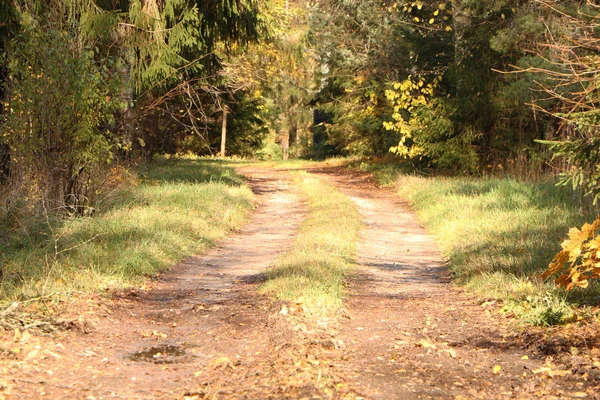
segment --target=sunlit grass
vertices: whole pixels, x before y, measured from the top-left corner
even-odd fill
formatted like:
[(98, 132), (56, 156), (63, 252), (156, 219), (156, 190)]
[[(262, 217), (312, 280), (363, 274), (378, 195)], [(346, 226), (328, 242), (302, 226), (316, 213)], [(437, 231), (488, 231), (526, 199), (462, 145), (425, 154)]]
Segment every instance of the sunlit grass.
[(593, 219), (593, 215), (585, 215), (580, 211), (578, 197), (567, 189), (555, 187), (551, 182), (527, 183), (509, 179), (429, 178), (400, 175), (395, 182), (400, 195), (410, 199), (420, 218), (437, 240), (443, 252), (450, 259), (450, 267), (457, 281), (482, 297), (502, 300), (505, 305), (505, 310), (516, 314), (527, 323), (542, 325), (563, 322), (572, 316), (575, 304), (582, 302), (593, 303), (598, 302), (598, 286), (585, 290), (567, 294), (554, 286), (552, 282), (542, 281), (539, 276), (560, 248), (560, 244), (571, 226), (580, 226), (584, 221)]
[(21, 300), (55, 293), (63, 296), (76, 291), (91, 292), (106, 288), (117, 288), (139, 283), (142, 277), (150, 276), (168, 268), (185, 257), (201, 252), (225, 236), (228, 231), (241, 225), (252, 209), (252, 192), (242, 184), (242, 179), (230, 168), (216, 161), (171, 159), (159, 161), (140, 169), (140, 178), (114, 194), (103, 206), (103, 211), (92, 217), (73, 218), (61, 221), (41, 220), (16, 221), (6, 217), (2, 223), (6, 225), (0, 236), (0, 264), (2, 275), (0, 282), (0, 302)]
[[(359, 216), (352, 202), (345, 196), (328, 184), (303, 172), (296, 172), (296, 178), (306, 196), (308, 204), (308, 215), (301, 227), (301, 231), (290, 252), (284, 255), (268, 273), (268, 279), (261, 290), (282, 300), (297, 301), (301, 302), (308, 316), (330, 316), (341, 308), (344, 296), (344, 280), (354, 264), (355, 249), (360, 222)], [(299, 163), (292, 163), (293, 167)]]

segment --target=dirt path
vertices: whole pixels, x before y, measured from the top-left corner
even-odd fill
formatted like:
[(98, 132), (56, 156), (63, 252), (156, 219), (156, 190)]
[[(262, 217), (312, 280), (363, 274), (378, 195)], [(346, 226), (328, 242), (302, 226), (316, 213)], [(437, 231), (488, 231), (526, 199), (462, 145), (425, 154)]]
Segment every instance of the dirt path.
[(583, 397), (600, 398), (599, 368), (591, 367), (589, 357), (561, 359), (533, 347), (528, 349), (523, 337), (507, 330), (508, 320), (502, 318), (496, 309), (486, 309), (486, 303), (470, 298), (448, 284), (447, 273), (434, 240), (426, 233), (407, 204), (386, 189), (376, 189), (368, 175), (335, 168), (312, 171), (337, 187), (354, 201), (366, 225), (362, 232), (358, 254), (360, 267), (351, 282), (348, 302), (349, 320), (339, 325), (338, 338), (348, 344), (342, 369), (350, 377), (356, 391), (372, 399), (455, 398), (560, 398)]
[(264, 338), (254, 332), (246, 334), (247, 326), (258, 325), (259, 331), (268, 321), (268, 314), (262, 307), (268, 308), (267, 300), (255, 295), (255, 284), (265, 270), (292, 242), (305, 213), (301, 197), (284, 171), (245, 168), (242, 172), (246, 177), (257, 197), (257, 209), (251, 221), (237, 234), (227, 239), (226, 243), (201, 257), (192, 257), (162, 276), (146, 290), (133, 290), (119, 294), (111, 301), (94, 299), (77, 329), (64, 331), (51, 338), (17, 334), (13, 339), (3, 334), (4, 339), (16, 342), (0, 348), (18, 349), (18, 353), (10, 352), (11, 357), (0, 364), (0, 397), (35, 399), (44, 396), (48, 398), (106, 399), (111, 398), (181, 398), (186, 392), (194, 392), (199, 378), (197, 372), (203, 368), (216, 369), (233, 365), (237, 360), (225, 358), (224, 354), (241, 353), (254, 336), (259, 340)]
[[(86, 310), (72, 328), (47, 337), (37, 333), (3, 332), (0, 347), (0, 397), (23, 399), (45, 398), (76, 399), (232, 399), (331, 398), (335, 399), (494, 398), (598, 398), (598, 369), (591, 368), (588, 357), (550, 355), (538, 347), (526, 348), (526, 336), (510, 333), (496, 310), (450, 287), (438, 249), (406, 205), (390, 191), (376, 188), (366, 175), (337, 168), (315, 169), (310, 171), (335, 185), (355, 202), (364, 221), (358, 253), (359, 268), (350, 280), (346, 309), (337, 320), (307, 321), (298, 305), (286, 303), (274, 302), (257, 294), (257, 283), (263, 279), (262, 271), (290, 245), (305, 212), (301, 199), (286, 172), (253, 168), (244, 171), (257, 194), (259, 207), (250, 224), (220, 247), (202, 257), (193, 257), (164, 275), (147, 290), (129, 291), (111, 299), (90, 298)], [(599, 347), (587, 341), (588, 353)]]

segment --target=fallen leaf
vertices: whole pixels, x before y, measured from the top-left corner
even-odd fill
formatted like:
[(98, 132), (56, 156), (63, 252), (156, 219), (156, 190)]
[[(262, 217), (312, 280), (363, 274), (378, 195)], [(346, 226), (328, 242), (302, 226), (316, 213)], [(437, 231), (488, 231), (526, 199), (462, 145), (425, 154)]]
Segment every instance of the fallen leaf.
[(551, 377), (560, 377), (572, 374), (570, 370), (552, 370), (548, 372), (548, 375)]
[(430, 348), (434, 348), (435, 350), (436, 346), (435, 345), (431, 343), (424, 339), (422, 339), (416, 344), (417, 347)]
[(539, 369), (533, 370), (532, 369), (532, 373), (537, 374), (543, 373), (547, 373), (547, 372), (551, 371), (551, 368), (547, 367), (540, 367)]
[(527, 360), (530, 358), (526, 355), (525, 354), (524, 356), (520, 358), (523, 360)]
[(541, 368), (531, 371), (535, 374), (545, 373), (550, 377), (554, 378), (555, 377), (560, 377), (565, 376), (571, 374), (571, 370), (552, 370), (551, 368), (547, 367), (541, 367)]
[(153, 330), (152, 336), (160, 337), (163, 338), (167, 338), (167, 335), (161, 332), (155, 330), (154, 332)]
[(494, 374), (498, 374), (501, 370), (502, 369), (500, 365), (495, 365), (493, 368), (493, 372)]
[(235, 369), (234, 365), (229, 357), (221, 357), (214, 360), (210, 363), (210, 365), (216, 368), (221, 367), (229, 367), (233, 369)]
[(443, 350), (443, 351), (449, 354), (451, 358), (455, 359), (456, 357), (456, 351), (453, 349), (447, 349)]
[(571, 397), (578, 398), (587, 398), (588, 396), (588, 394), (584, 392), (577, 392), (573, 394), (572, 393)]

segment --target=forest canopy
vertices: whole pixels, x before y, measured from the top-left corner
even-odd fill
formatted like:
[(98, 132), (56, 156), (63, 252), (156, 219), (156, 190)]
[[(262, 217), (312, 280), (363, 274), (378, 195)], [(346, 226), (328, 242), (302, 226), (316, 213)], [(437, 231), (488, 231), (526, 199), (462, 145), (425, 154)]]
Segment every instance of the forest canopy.
[(594, 1), (517, 0), (472, 1), (276, 0), (11, 0), (0, 5), (0, 70), (2, 107), (0, 123), (0, 169), (4, 201), (24, 200), (34, 208), (80, 214), (93, 211), (96, 196), (119, 164), (152, 158), (156, 154), (191, 153), (201, 155), (231, 155), (263, 158), (350, 155), (381, 157), (411, 164), (414, 168), (473, 174), (503, 171), (536, 174), (560, 170), (564, 184), (571, 184), (595, 198), (598, 193), (597, 75), (599, 6)]

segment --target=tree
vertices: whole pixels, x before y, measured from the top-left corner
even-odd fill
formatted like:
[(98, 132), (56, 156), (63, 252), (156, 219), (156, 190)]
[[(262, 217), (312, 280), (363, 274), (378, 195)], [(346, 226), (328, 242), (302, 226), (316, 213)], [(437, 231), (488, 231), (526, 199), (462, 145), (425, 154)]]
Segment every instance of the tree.
[(541, 142), (548, 145), (556, 156), (565, 159), (569, 165), (562, 175), (561, 185), (571, 184), (575, 188), (582, 188), (585, 194), (592, 196), (594, 204), (600, 199), (600, 173), (597, 168), (600, 163), (600, 136), (597, 131), (600, 126), (600, 114), (598, 110), (600, 106), (600, 75), (597, 67), (600, 60), (600, 37), (598, 33), (600, 26), (600, 7), (590, 1), (563, 4), (542, 0), (534, 1), (546, 14), (550, 22), (544, 36), (545, 40), (538, 42), (535, 49), (536, 56), (544, 62), (537, 65), (522, 66), (515, 71), (522, 73), (534, 73), (543, 78), (536, 80), (537, 89), (547, 95), (544, 101), (531, 102), (534, 109), (558, 119), (559, 132), (562, 137), (557, 140), (547, 140)]
[(119, 85), (118, 78), (106, 60), (98, 60), (89, 43), (85, 42), (72, 20), (64, 17), (81, 12), (65, 4), (48, 7), (44, 4), (33, 5), (25, 2), (17, 5), (17, 9), (21, 30), (9, 44), (9, 75), (3, 125), (3, 136), (10, 149), (15, 182), (22, 186), (30, 200), (40, 201), (45, 210), (55, 211), (84, 212), (93, 200), (96, 184), (94, 177), (110, 159), (115, 137), (108, 129), (113, 114), (121, 104), (111, 100), (117, 94)]
[(234, 58), (225, 71), (231, 76), (235, 76), (238, 83), (243, 82), (264, 100), (264, 118), (268, 121), (272, 139), (280, 144), (283, 152), (283, 157), (305, 155), (308, 142), (310, 115), (308, 102), (314, 89), (313, 78), (315, 65), (312, 50), (308, 42), (308, 17), (306, 11), (310, 3), (304, 0), (277, 0), (269, 3), (269, 8), (263, 11), (268, 33), (262, 42), (251, 45), (249, 52)]
[[(109, 165), (121, 157), (139, 153), (148, 157), (171, 141), (176, 149), (190, 134), (200, 136), (202, 145), (211, 146), (203, 130), (211, 121), (207, 111), (231, 93), (219, 72), (223, 68), (215, 49), (222, 44), (243, 46), (258, 38), (260, 27), (258, 4), (255, 0), (243, 0), (202, 2), (193, 0), (84, 0), (14, 0), (9, 7), (2, 3), (1, 16), (14, 15), (15, 24), (2, 23), (0, 28), (10, 33), (0, 49), (5, 60), (0, 71), (6, 79), (6, 97), (3, 106), (1, 151), (7, 146), (11, 165), (11, 184), (16, 196), (25, 197), (49, 211), (85, 212), (89, 207)], [(5, 152), (0, 152), (0, 162), (6, 162)]]

